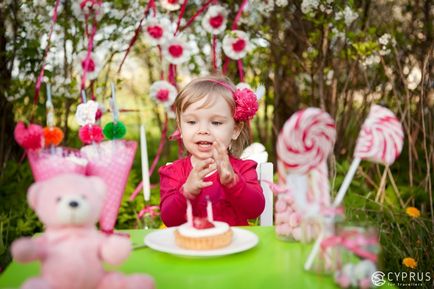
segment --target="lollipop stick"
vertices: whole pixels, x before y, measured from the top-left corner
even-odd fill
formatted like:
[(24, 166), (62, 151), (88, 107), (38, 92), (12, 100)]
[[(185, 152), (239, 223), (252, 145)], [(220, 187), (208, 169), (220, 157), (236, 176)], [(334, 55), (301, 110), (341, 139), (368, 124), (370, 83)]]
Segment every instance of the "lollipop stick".
[(333, 204), (334, 207), (338, 207), (341, 203), (346, 193), (357, 169), (361, 161), (361, 159), (359, 158), (355, 158), (352, 163), (345, 177), (344, 181), (339, 190)]
[(322, 230), (315, 243), (305, 263), (304, 268), (306, 270), (310, 270), (313, 264), (314, 259), (319, 251), (320, 245), (324, 237), (324, 230)]

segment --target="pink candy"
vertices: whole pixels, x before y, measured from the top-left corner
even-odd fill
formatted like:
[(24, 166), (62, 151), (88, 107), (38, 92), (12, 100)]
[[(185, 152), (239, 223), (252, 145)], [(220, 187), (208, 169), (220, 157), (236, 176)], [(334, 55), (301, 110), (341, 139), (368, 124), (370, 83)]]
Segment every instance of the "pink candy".
[(361, 131), (357, 140), (354, 156), (356, 158), (368, 160), (373, 162), (387, 165), (391, 165), (400, 154), (403, 147), (403, 137), (404, 137), (402, 125), (395, 115), (388, 109), (377, 105), (373, 105), (367, 118), (363, 124)]
[(330, 115), (317, 108), (307, 108), (307, 109), (296, 112), (285, 124), (279, 136), (277, 143), (277, 152), (279, 161), (278, 170), (280, 176), (286, 176), (288, 172), (302, 174), (306, 174), (317, 166), (326, 159), (329, 153), (332, 152), (336, 137), (335, 123)]

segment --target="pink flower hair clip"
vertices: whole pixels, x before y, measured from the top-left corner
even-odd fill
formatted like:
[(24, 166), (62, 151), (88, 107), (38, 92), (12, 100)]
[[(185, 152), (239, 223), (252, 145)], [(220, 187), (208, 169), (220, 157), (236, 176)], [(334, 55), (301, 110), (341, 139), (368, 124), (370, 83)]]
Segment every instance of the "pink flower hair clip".
[(263, 86), (261, 86), (257, 89), (262, 93), (256, 93), (250, 88), (245, 86), (241, 88), (238, 88), (234, 91), (231, 86), (223, 82), (214, 80), (208, 80), (223, 86), (232, 92), (236, 106), (234, 114), (234, 119), (237, 121), (247, 121), (252, 119), (255, 115), (257, 111), (259, 106), (257, 101), (262, 97), (263, 91)]

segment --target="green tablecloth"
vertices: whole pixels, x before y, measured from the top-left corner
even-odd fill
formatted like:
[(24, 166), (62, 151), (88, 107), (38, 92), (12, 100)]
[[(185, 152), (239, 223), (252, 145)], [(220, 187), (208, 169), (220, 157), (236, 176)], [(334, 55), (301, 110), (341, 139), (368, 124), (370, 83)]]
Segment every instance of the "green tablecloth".
[[(307, 288), (338, 288), (334, 283), (331, 276), (323, 276), (303, 271), (303, 264), (310, 250), (310, 246), (298, 243), (290, 243), (277, 240), (274, 233), (274, 227), (245, 227), (249, 230), (257, 234), (259, 238), (259, 242), (257, 246), (247, 251), (231, 255), (217, 257), (199, 258), (191, 258), (172, 255), (155, 251), (149, 248), (144, 248), (133, 251), (127, 261), (116, 269), (126, 273), (141, 272), (146, 272), (155, 278), (158, 289), (173, 289), (194, 288), (207, 289), (256, 288), (260, 289)], [(29, 277), (39, 274), (39, 263), (21, 264), (13, 262), (0, 277), (0, 288), (19, 287), (22, 282)], [(133, 243), (142, 243), (146, 232), (142, 230), (128, 230)]]

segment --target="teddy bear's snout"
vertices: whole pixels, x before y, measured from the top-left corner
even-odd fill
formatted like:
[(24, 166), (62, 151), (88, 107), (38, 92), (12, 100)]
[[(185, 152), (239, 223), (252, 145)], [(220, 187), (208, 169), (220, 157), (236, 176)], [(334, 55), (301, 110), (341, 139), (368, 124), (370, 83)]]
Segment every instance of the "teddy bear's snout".
[(76, 201), (70, 201), (69, 204), (70, 207), (74, 209), (78, 207), (79, 207), (79, 203)]
[(95, 215), (91, 208), (91, 206), (88, 200), (83, 198), (80, 198), (76, 196), (64, 196), (58, 204), (57, 211), (57, 217), (60, 223), (65, 224), (77, 224), (75, 225), (83, 224), (89, 221), (89, 217), (93, 223), (94, 214)]

